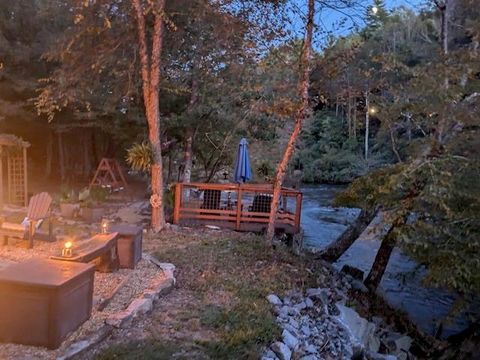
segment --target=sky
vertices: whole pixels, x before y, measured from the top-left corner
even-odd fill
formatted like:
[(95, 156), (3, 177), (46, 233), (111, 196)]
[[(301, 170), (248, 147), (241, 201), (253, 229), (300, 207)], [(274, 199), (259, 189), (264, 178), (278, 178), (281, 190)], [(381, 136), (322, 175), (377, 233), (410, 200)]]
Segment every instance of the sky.
[[(360, 0), (358, 6), (354, 9), (340, 9), (336, 10), (330, 9), (325, 9), (321, 10), (315, 21), (317, 26), (316, 47), (320, 47), (325, 41), (327, 36), (327, 32), (336, 36), (347, 35), (352, 31), (353, 27), (363, 27), (366, 10), (369, 6), (373, 4), (373, 0)], [(383, 0), (388, 10), (403, 6), (411, 9), (415, 11), (419, 11), (427, 5), (430, 0)], [(304, 25), (304, 21), (298, 16), (293, 24), (291, 30), (296, 33), (298, 37), (303, 37)], [(296, 5), (296, 12), (298, 15), (298, 10), (305, 15), (306, 11), (306, 0), (297, 0)], [(331, 1), (332, 5), (341, 2)], [(324, 30), (323, 35), (321, 30)]]

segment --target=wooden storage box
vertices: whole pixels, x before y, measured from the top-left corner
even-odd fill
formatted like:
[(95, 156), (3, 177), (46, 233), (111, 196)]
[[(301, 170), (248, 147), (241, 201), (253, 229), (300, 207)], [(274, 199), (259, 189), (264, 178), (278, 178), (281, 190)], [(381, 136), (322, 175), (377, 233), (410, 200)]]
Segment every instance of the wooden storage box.
[(94, 272), (94, 265), (88, 264), (40, 259), (33, 259), (20, 263), (11, 265), (0, 271), (0, 341), (4, 342), (38, 346), (44, 346), (51, 349), (57, 348), (69, 333), (75, 330), (90, 317), (92, 308)]
[(116, 232), (119, 234), (117, 242), (118, 254), (120, 266), (122, 268), (127, 268), (134, 269), (136, 265), (140, 260), (142, 256), (142, 248), (143, 228), (138, 226), (124, 225), (112, 225), (109, 231)]

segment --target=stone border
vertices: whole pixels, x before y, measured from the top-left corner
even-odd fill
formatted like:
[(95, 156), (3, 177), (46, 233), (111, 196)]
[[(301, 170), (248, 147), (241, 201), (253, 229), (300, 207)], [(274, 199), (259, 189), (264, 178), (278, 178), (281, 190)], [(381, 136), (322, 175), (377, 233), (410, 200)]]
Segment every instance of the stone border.
[(117, 328), (126, 328), (131, 324), (132, 320), (140, 315), (148, 313), (153, 309), (154, 301), (158, 299), (160, 296), (165, 295), (171, 291), (176, 282), (174, 275), (175, 266), (170, 263), (162, 263), (149, 254), (143, 253), (143, 258), (151, 262), (163, 270), (163, 277), (153, 279), (140, 296), (134, 299), (126, 309), (115, 314), (105, 320), (105, 325), (89, 336), (72, 344), (67, 348), (62, 356), (57, 357), (57, 360), (69, 360), (87, 351), (105, 339)]

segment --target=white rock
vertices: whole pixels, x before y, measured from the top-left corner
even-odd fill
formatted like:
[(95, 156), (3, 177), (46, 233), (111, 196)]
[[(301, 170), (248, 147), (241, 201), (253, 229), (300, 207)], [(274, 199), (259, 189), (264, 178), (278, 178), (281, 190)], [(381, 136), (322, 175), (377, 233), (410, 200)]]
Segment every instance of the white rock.
[(313, 354), (309, 354), (309, 355), (304, 356), (299, 359), (301, 360), (317, 360), (321, 359), (317, 356)]
[(290, 318), (289, 320), (289, 324), (296, 329), (300, 328), (299, 327), (299, 324), (294, 318)]
[(281, 342), (276, 342), (272, 344), (271, 348), (276, 355), (281, 359), (279, 360), (290, 360), (292, 355), (292, 353), (288, 346)]
[(336, 319), (346, 327), (354, 339), (356, 341), (365, 346), (367, 346), (369, 340), (374, 334), (376, 328), (375, 324), (369, 322), (365, 319), (359, 316), (359, 314), (352, 309), (343, 305), (337, 303), (336, 306), (340, 313), (340, 315)]
[(270, 304), (275, 305), (281, 306), (282, 304), (282, 302), (278, 296), (274, 294), (271, 294), (267, 296), (267, 300), (268, 300)]
[(310, 337), (311, 335), (311, 331), (309, 327), (305, 325), (301, 327), (301, 331), (304, 335), (306, 337)]
[(297, 337), (299, 336), (298, 332), (299, 331), (290, 324), (288, 323), (283, 325), (283, 328), (287, 330), (292, 334)]
[(309, 345), (305, 347), (305, 351), (310, 354), (314, 354), (317, 353), (317, 347), (312, 344), (309, 344)]
[(289, 348), (293, 350), (298, 346), (299, 342), (299, 340), (292, 334), (287, 330), (285, 328), (282, 333), (283, 341)]
[(306, 308), (307, 307), (305, 303), (305, 301), (304, 303), (303, 301), (299, 303), (294, 306), (294, 308), (298, 310), (299, 311), (300, 311)]
[(313, 307), (314, 305), (313, 301), (308, 297), (307, 297), (304, 302), (305, 302), (306, 307), (309, 308)]

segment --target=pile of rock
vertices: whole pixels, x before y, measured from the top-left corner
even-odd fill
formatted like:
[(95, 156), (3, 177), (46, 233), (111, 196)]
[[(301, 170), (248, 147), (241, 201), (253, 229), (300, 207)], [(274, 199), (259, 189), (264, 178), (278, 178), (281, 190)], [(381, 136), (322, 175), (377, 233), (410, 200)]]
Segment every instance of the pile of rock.
[[(328, 359), (362, 359), (387, 360), (400, 359), (404, 360), (413, 358), (408, 351), (412, 341), (408, 336), (390, 332), (383, 325), (381, 319), (377, 318), (375, 323), (362, 318), (352, 309), (345, 306), (346, 298), (342, 291), (325, 288), (310, 288), (304, 294), (297, 292), (291, 292), (282, 299), (272, 293), (266, 298), (273, 306), (279, 324), (282, 329), (282, 339), (272, 344), (263, 355), (262, 360), (285, 360), (296, 359), (305, 360)], [(380, 354), (379, 351), (390, 354)]]

